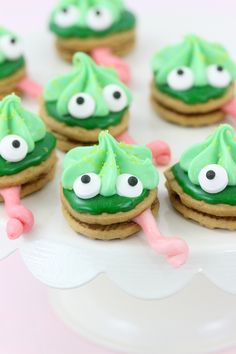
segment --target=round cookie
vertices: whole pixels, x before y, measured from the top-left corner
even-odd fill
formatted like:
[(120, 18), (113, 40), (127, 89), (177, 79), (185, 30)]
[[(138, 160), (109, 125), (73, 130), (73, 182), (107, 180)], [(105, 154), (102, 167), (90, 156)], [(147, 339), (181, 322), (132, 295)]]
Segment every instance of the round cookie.
[(50, 20), (50, 29), (56, 36), (56, 48), (63, 59), (70, 61), (76, 52), (80, 51), (90, 54), (94, 49), (101, 48), (110, 48), (115, 55), (124, 55), (131, 51), (135, 44), (135, 31), (136, 21), (135, 17), (130, 11), (126, 10), (122, 0), (61, 0), (52, 13)]
[(127, 130), (128, 126), (129, 116), (128, 110), (132, 100), (131, 94), (129, 90), (118, 78), (117, 74), (111, 69), (98, 66), (94, 62), (90, 57), (83, 53), (78, 53), (73, 57), (74, 68), (67, 74), (59, 77), (51, 81), (46, 85), (43, 96), (40, 103), (40, 114), (50, 130), (55, 133), (58, 139), (58, 147), (65, 151), (67, 151), (73, 147), (83, 145), (91, 145), (97, 142), (99, 134), (102, 130), (107, 129), (115, 138)]
[(157, 197), (157, 187), (159, 179), (157, 171), (153, 165), (150, 150), (144, 147), (119, 143), (107, 132), (102, 132), (99, 136), (99, 144), (92, 147), (79, 147), (72, 150), (66, 155), (64, 163), (64, 169), (62, 179), (61, 199), (64, 214), (69, 223), (74, 230), (88, 237), (105, 240), (109, 240), (119, 238), (125, 238), (139, 231), (141, 227), (133, 220), (139, 215), (146, 210), (151, 208), (154, 215), (158, 212), (159, 204)]
[(216, 228), (232, 230), (236, 230), (236, 158), (236, 139), (234, 129), (229, 125), (220, 125), (204, 142), (194, 145), (183, 154), (179, 162), (165, 173), (167, 181), (167, 186), (169, 193), (171, 202), (175, 209), (181, 213), (186, 218), (194, 220), (204, 226), (212, 229)]
[(14, 93), (20, 94), (22, 92), (17, 88), (17, 84), (26, 77), (26, 70), (25, 59), (24, 59), (22, 46), (19, 38), (16, 34), (0, 26), (0, 100), (4, 97), (9, 94)]
[(182, 43), (165, 48), (156, 54), (153, 60), (153, 70), (154, 78), (151, 87), (151, 101), (155, 111), (164, 119), (173, 123), (185, 126), (201, 126), (215, 123), (224, 119), (226, 113), (223, 112), (223, 107), (233, 99), (235, 92), (235, 88), (234, 81), (236, 77), (236, 66), (225, 49), (221, 45), (208, 42), (194, 35), (188, 35)]

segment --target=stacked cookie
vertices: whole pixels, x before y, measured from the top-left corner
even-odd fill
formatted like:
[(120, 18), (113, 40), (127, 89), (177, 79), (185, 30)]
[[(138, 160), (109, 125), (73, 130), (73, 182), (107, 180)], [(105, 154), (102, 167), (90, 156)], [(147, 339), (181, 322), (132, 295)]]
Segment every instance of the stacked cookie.
[(9, 94), (13, 92), (20, 94), (21, 92), (17, 86), (20, 81), (26, 76), (25, 61), (23, 56), (23, 52), (21, 44), (19, 39), (17, 35), (10, 31), (4, 28), (0, 28), (0, 99)]
[(199, 126), (212, 124), (223, 120), (226, 115), (222, 108), (233, 99), (235, 90), (234, 81), (236, 77), (236, 66), (225, 49), (221, 45), (208, 42), (194, 35), (191, 35), (186, 37), (181, 44), (176, 45), (165, 48), (156, 54), (153, 61), (153, 67), (154, 77), (151, 89), (151, 99), (154, 109), (161, 117), (170, 122), (186, 126)]
[(61, 195), (64, 215), (73, 229), (77, 232), (94, 239), (110, 240), (113, 239), (123, 239), (139, 231), (141, 227), (133, 220), (144, 211), (151, 208), (154, 215), (156, 215), (159, 207), (159, 203), (157, 197), (158, 173), (152, 162), (152, 158), (150, 150), (145, 147), (119, 143), (107, 132), (101, 132), (99, 136), (99, 144), (91, 147), (79, 147), (72, 150), (65, 156)]
[(136, 21), (134, 15), (129, 11), (125, 9), (122, 0), (78, 0), (74, 1), (70, 0), (62, 0), (56, 7), (52, 13), (50, 21), (50, 29), (56, 36), (56, 46), (60, 55), (66, 60), (71, 61), (74, 54), (79, 51), (90, 53), (97, 48), (110, 48), (115, 55), (123, 55), (127, 53), (134, 47), (135, 41), (135, 27)]
[(40, 114), (50, 130), (54, 133), (57, 138), (59, 148), (65, 152), (77, 146), (91, 145), (97, 142), (99, 134), (103, 129), (108, 130), (115, 138), (128, 129), (129, 114), (128, 111), (132, 98), (129, 90), (118, 78), (116, 73), (111, 69), (101, 67), (95, 64), (91, 58), (83, 53), (77, 53), (74, 57), (73, 62), (74, 68), (67, 74), (59, 77), (51, 81), (46, 85), (40, 106)]

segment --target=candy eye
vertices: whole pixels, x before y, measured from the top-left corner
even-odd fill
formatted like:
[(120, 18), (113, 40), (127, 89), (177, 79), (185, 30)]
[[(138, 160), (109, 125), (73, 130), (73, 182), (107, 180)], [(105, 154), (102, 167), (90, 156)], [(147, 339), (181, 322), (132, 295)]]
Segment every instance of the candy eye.
[(3, 159), (9, 162), (18, 162), (23, 160), (26, 156), (28, 152), (28, 146), (25, 140), (19, 136), (15, 135), (8, 135), (1, 140), (0, 145), (0, 153)]
[(231, 82), (231, 78), (230, 74), (223, 66), (219, 65), (211, 65), (207, 68), (207, 72), (208, 80), (209, 84), (214, 87), (221, 88), (227, 87), (230, 83)]
[(59, 11), (56, 15), (54, 20), (56, 24), (60, 27), (65, 28), (70, 27), (74, 25), (78, 22), (80, 15), (79, 10), (74, 6), (66, 6), (60, 10)]
[(22, 45), (21, 44), (19, 40), (13, 36), (9, 35), (7, 35), (0, 38), (0, 47), (3, 52), (8, 60), (15, 60), (21, 57), (23, 53)]
[(192, 87), (194, 83), (194, 77), (191, 69), (187, 67), (180, 67), (170, 72), (167, 78), (167, 82), (170, 87), (175, 90), (180, 91), (184, 91), (189, 89), (192, 88)]
[(213, 165), (209, 165), (202, 169), (199, 175), (199, 183), (201, 187), (204, 191), (208, 193), (215, 194), (220, 192), (224, 190), (228, 184), (228, 176), (226, 171), (222, 166), (215, 164), (211, 164)]
[(126, 94), (122, 88), (116, 85), (112, 84), (107, 86), (106, 86), (103, 91), (103, 94), (109, 108), (111, 112), (119, 112), (123, 110), (124, 108), (128, 106), (128, 99)]
[(95, 111), (96, 106), (94, 98), (88, 94), (84, 93), (79, 93), (74, 96), (73, 96), (69, 102), (68, 106), (68, 110), (72, 117), (79, 119), (86, 119), (92, 116)]
[(108, 9), (101, 7), (96, 7), (89, 10), (87, 20), (88, 26), (92, 29), (96, 31), (102, 31), (108, 28), (112, 25), (113, 21), (112, 15), (110, 11)]
[(141, 181), (136, 177), (132, 175), (128, 174), (123, 174), (118, 177), (117, 182), (116, 189), (117, 187), (117, 194), (121, 196), (133, 198), (137, 197), (141, 195), (143, 191), (143, 186)]
[(78, 177), (74, 183), (73, 188), (74, 191), (77, 196), (78, 197), (82, 199), (90, 199), (98, 195), (100, 191), (101, 187), (101, 179), (97, 174), (93, 173), (88, 173)]

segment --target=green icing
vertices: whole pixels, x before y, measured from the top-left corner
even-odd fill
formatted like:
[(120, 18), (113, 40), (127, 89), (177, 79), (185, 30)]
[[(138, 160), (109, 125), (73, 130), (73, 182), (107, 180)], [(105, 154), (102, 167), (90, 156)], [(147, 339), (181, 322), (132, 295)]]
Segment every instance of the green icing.
[(219, 204), (236, 205), (236, 186), (228, 186), (226, 189), (219, 193), (213, 194), (208, 193), (201, 189), (200, 185), (193, 184), (189, 178), (187, 173), (181, 168), (180, 164), (177, 164), (172, 167), (172, 171), (176, 180), (181, 187), (185, 193), (189, 195), (196, 200), (203, 201), (209, 204)]
[(80, 213), (88, 213), (94, 215), (98, 215), (103, 213), (114, 214), (120, 212), (127, 212), (133, 209), (147, 197), (150, 191), (144, 190), (140, 196), (136, 198), (132, 198), (122, 197), (117, 194), (109, 197), (105, 197), (101, 195), (99, 195), (89, 200), (85, 200), (77, 197), (75, 192), (65, 189), (63, 191), (65, 197), (71, 206), (74, 210)]
[(124, 110), (120, 112), (111, 112), (108, 116), (100, 117), (95, 117), (95, 116), (88, 119), (76, 119), (69, 115), (69, 114), (62, 116), (58, 114), (55, 102), (48, 102), (45, 106), (48, 114), (56, 120), (69, 126), (78, 126), (85, 129), (91, 130), (96, 128), (105, 129), (110, 126), (115, 126), (119, 124), (127, 111), (127, 109)]
[[(2, 79), (11, 75), (21, 68), (25, 66), (25, 61), (23, 57), (21, 57), (15, 60), (9, 60), (3, 48), (2, 49), (0, 44), (0, 79)], [(6, 36), (11, 36), (18, 40), (19, 40), (19, 37), (14, 33), (2, 27), (0, 27), (0, 41)]]
[(206, 166), (212, 164), (216, 164), (220, 165), (225, 168), (227, 172), (229, 181), (228, 186), (236, 186), (236, 138), (234, 128), (229, 125), (225, 124), (219, 126), (206, 140), (201, 143), (194, 145), (187, 150), (182, 156), (180, 161), (180, 165), (183, 170), (187, 173), (190, 180), (194, 185), (199, 185), (198, 177), (201, 170)]
[(0, 176), (6, 176), (15, 174), (20, 172), (32, 166), (36, 166), (40, 164), (48, 158), (51, 153), (55, 148), (56, 144), (56, 140), (54, 136), (50, 133), (46, 133), (45, 137), (41, 140), (37, 142), (36, 141), (35, 147), (33, 151), (27, 155), (25, 159), (17, 163), (9, 162), (0, 157)]
[(0, 79), (3, 79), (13, 74), (17, 71), (25, 66), (25, 61), (23, 57), (20, 58), (20, 59), (13, 61), (9, 61), (7, 60), (1, 63), (0, 64)]
[(66, 155), (64, 162), (64, 170), (62, 178), (62, 185), (64, 189), (72, 190), (75, 180), (80, 176), (87, 173), (97, 173), (101, 178), (101, 187), (100, 194), (105, 197), (109, 197), (116, 194), (116, 184), (118, 176), (125, 173), (133, 175), (139, 178), (143, 185), (143, 188), (150, 190), (157, 187), (159, 180), (158, 172), (152, 163), (152, 156), (150, 150), (146, 147), (135, 145), (129, 145), (122, 143), (118, 143), (108, 132), (102, 131), (99, 136), (99, 145), (88, 147), (79, 147), (72, 150)]
[(134, 28), (136, 23), (136, 19), (134, 15), (130, 12), (126, 10), (122, 12), (121, 17), (117, 22), (113, 23), (111, 27), (105, 30), (101, 31), (95, 31), (87, 27), (83, 27), (75, 26), (64, 28), (58, 26), (55, 22), (51, 21), (50, 24), (50, 28), (52, 32), (53, 32), (60, 37), (68, 38), (77, 37), (83, 38), (98, 37), (102, 37), (116, 33), (117, 33), (130, 30)]
[(77, 53), (74, 55), (73, 62), (74, 66), (72, 71), (49, 82), (46, 86), (44, 92), (44, 98), (47, 103), (56, 102), (57, 112), (59, 116), (64, 116), (69, 114), (68, 109), (69, 100), (76, 94), (81, 93), (86, 93), (90, 95), (95, 99), (96, 107), (94, 114), (95, 117), (106, 117), (111, 113), (103, 94), (103, 90), (107, 85), (114, 84), (121, 88), (126, 93), (128, 100), (128, 106), (131, 104), (132, 98), (130, 90), (120, 81), (117, 74), (114, 70), (96, 65), (94, 61), (87, 55), (83, 53)]
[(46, 128), (42, 120), (35, 114), (25, 110), (21, 104), (21, 99), (14, 94), (5, 97), (0, 103), (0, 140), (2, 140), (5, 136), (13, 134), (22, 137), (26, 142), (28, 146), (28, 151), (31, 152), (35, 149), (35, 143), (39, 141), (45, 137), (46, 133)]
[(180, 100), (188, 104), (206, 103), (207, 102), (211, 99), (216, 99), (221, 97), (227, 92), (228, 88), (219, 88), (208, 85), (200, 87), (196, 86), (188, 90), (184, 91), (177, 91), (173, 89), (166, 84), (162, 85), (158, 85), (158, 89), (164, 93), (175, 98)]

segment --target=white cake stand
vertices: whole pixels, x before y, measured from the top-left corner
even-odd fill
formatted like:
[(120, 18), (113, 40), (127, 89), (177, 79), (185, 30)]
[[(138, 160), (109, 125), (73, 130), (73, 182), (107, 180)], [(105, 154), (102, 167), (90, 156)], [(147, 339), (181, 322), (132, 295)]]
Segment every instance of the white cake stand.
[[(236, 294), (236, 238), (234, 232), (211, 231), (184, 219), (172, 210), (169, 204), (162, 179), (159, 194), (161, 205), (160, 213), (157, 221), (164, 234), (182, 236), (190, 245), (190, 256), (186, 265), (176, 270), (169, 265), (148, 246), (142, 233), (123, 241), (106, 242), (94, 241), (78, 235), (70, 228), (62, 216), (59, 197), (59, 184), (61, 165), (60, 159), (56, 179), (42, 191), (25, 199), (24, 204), (34, 211), (37, 222), (31, 234), (16, 241), (8, 241), (5, 232), (5, 216), (1, 212), (0, 225), (0, 258), (3, 259), (18, 248), (26, 266), (35, 277), (54, 290), (50, 290), (52, 305), (63, 320), (84, 336), (101, 344), (107, 345), (111, 348), (133, 353), (167, 354), (175, 352), (177, 354), (199, 354), (235, 343), (236, 313), (236, 297), (228, 293)], [(189, 351), (190, 347), (195, 348), (197, 352)]]
[[(5, 232), (6, 218), (0, 205), (0, 260), (19, 249), (24, 262), (32, 274), (49, 287), (52, 304), (62, 319), (74, 329), (92, 340), (114, 349), (132, 353), (153, 354), (200, 354), (236, 344), (236, 297), (230, 294), (236, 294), (236, 232), (210, 231), (182, 218), (170, 207), (162, 176), (159, 191), (161, 206), (158, 221), (161, 230), (165, 235), (183, 237), (190, 245), (190, 255), (188, 263), (178, 270), (174, 270), (150, 249), (142, 233), (123, 241), (107, 242), (92, 241), (76, 235), (67, 224), (61, 213), (59, 195), (59, 182), (61, 168), (59, 164), (56, 179), (42, 191), (25, 199), (25, 203), (35, 214), (36, 224), (32, 233), (17, 241), (8, 241)], [(131, 134), (140, 143), (146, 143), (158, 138), (169, 142), (173, 151), (173, 163), (178, 161), (181, 154), (188, 146), (203, 139), (211, 132), (212, 128), (187, 129), (171, 125), (158, 119), (151, 109), (149, 101), (149, 85), (151, 75), (148, 63), (153, 53), (161, 43), (152, 29), (156, 23), (156, 12), (153, 17), (147, 17), (145, 22), (141, 23), (140, 44), (136, 51), (130, 58), (134, 79), (131, 87), (134, 94), (134, 102), (131, 112)], [(31, 60), (31, 66), (33, 77), (44, 85), (54, 75), (68, 71), (69, 66), (61, 62), (52, 52), (52, 40), (46, 33), (34, 33), (26, 39), (26, 47)], [(164, 44), (173, 41), (172, 30), (166, 33), (166, 18), (160, 16), (166, 37), (161, 37)], [(188, 24), (181, 20), (176, 27), (176, 37), (187, 31)], [(216, 38), (221, 38), (222, 30), (217, 24), (214, 28)], [(25, 101), (27, 106), (37, 111), (35, 102)], [(229, 36), (226, 32), (223, 42), (230, 44)], [(209, 30), (209, 15), (204, 27)], [(232, 53), (234, 40), (232, 36), (231, 41)], [(47, 56), (43, 61), (42, 52)], [(34, 45), (37, 40), (38, 46)]]

